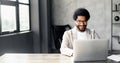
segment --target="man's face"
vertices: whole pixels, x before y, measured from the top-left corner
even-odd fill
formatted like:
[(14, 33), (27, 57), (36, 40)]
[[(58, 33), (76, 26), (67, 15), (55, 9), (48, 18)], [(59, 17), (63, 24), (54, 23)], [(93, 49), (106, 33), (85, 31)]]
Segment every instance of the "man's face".
[(79, 30), (79, 31), (84, 32), (86, 28), (87, 24), (86, 17), (84, 16), (78, 16), (75, 22), (76, 25)]

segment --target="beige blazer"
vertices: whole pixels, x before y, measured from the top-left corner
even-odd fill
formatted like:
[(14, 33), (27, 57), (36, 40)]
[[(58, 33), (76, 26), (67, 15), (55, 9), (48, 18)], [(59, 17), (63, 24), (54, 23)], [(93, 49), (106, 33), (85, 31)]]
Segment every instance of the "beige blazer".
[[(67, 55), (68, 56), (72, 56), (73, 52), (73, 43), (76, 38), (77, 40), (77, 30), (78, 30), (76, 26), (70, 30), (65, 31), (63, 35), (63, 38), (60, 50), (61, 54)], [(86, 30), (88, 39), (99, 39), (100, 38), (94, 30), (91, 30), (87, 28)]]

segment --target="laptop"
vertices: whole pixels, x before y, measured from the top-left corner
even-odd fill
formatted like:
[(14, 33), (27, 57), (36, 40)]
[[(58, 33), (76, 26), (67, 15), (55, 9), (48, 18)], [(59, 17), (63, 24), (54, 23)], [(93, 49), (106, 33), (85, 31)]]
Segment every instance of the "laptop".
[(73, 49), (74, 53), (73, 51), (73, 60), (76, 61), (103, 61), (107, 60), (108, 52), (108, 40), (106, 39), (91, 39), (89, 40), (75, 40), (74, 44), (73, 47), (74, 45)]

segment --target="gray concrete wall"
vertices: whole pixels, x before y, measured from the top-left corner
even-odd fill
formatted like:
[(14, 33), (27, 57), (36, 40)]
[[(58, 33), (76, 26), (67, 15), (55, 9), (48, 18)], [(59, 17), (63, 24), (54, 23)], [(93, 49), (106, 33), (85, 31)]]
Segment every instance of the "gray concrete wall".
[(52, 7), (52, 20), (54, 25), (60, 25), (69, 24), (73, 27), (75, 25), (73, 19), (72, 20), (73, 13), (75, 10), (76, 9), (82, 7), (83, 7), (89, 10), (90, 12), (91, 17), (88, 23), (88, 28), (95, 29), (98, 34), (99, 34), (101, 38), (106, 38), (110, 40), (111, 42), (111, 0), (99, 0), (101, 1), (97, 0), (51, 0), (53, 1), (52, 4), (53, 2)]
[(74, 24), (73, 25), (74, 22), (72, 18), (73, 13), (76, 8), (76, 1), (74, 0), (52, 0), (52, 20), (53, 24), (58, 25), (60, 25), (69, 24), (73, 26)]

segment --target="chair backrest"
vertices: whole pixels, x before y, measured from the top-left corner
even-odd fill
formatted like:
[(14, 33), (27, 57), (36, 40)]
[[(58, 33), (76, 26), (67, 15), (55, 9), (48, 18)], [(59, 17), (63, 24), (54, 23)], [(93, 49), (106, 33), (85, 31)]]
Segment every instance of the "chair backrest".
[(62, 40), (62, 37), (65, 31), (71, 29), (70, 25), (66, 24), (68, 25), (54, 25), (52, 26), (53, 30), (53, 35), (55, 47), (56, 49), (60, 49), (61, 44)]

